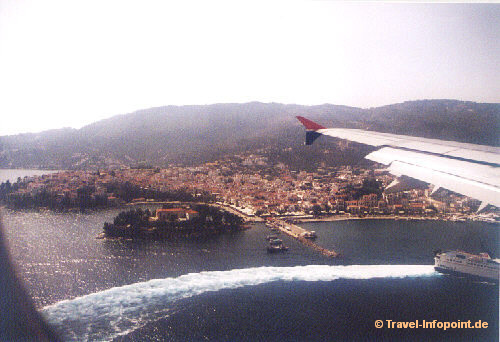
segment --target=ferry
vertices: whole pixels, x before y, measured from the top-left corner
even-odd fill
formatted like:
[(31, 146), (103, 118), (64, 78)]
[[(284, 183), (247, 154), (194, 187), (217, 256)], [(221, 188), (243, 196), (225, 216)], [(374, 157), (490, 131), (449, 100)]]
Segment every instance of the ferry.
[(437, 272), (469, 277), (481, 280), (498, 283), (499, 281), (499, 263), (498, 259), (494, 260), (486, 253), (481, 253), (477, 255), (461, 251), (450, 251), (441, 253), (440, 251), (436, 251), (434, 259), (435, 263), (434, 267)]

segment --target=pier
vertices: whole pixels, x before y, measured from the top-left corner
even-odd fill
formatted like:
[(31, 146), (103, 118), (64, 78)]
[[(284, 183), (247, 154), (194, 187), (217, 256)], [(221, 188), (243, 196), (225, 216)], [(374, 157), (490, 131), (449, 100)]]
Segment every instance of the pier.
[(279, 229), (283, 233), (288, 235), (296, 239), (305, 245), (306, 245), (324, 255), (328, 257), (339, 257), (340, 255), (339, 253), (333, 250), (329, 250), (320, 246), (319, 246), (309, 239), (305, 238), (304, 235), (312, 233), (305, 229), (294, 224), (292, 224), (282, 220), (277, 219), (272, 222), (273, 226)]

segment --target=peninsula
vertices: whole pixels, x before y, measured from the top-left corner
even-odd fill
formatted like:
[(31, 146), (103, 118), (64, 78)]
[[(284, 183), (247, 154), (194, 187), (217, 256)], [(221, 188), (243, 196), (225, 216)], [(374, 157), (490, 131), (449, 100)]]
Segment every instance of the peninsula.
[(206, 204), (181, 203), (174, 206), (166, 204), (163, 208), (152, 211), (148, 209), (144, 210), (139, 208), (120, 212), (114, 219), (113, 223), (104, 222), (103, 233), (98, 237), (105, 238), (155, 239), (199, 238), (215, 236), (225, 233), (230, 233), (239, 231), (243, 229), (243, 219), (237, 215), (221, 209), (217, 207)]

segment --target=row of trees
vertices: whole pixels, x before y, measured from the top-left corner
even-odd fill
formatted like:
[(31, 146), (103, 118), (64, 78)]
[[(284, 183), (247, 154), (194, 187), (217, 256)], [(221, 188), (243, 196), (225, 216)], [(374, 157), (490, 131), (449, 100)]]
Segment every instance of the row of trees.
[(11, 183), (8, 179), (6, 182), (2, 182), (0, 185), (0, 201), (5, 201), (10, 193), (17, 191), (20, 187), (22, 183), (22, 181), (20, 177), (19, 177), (15, 183)]

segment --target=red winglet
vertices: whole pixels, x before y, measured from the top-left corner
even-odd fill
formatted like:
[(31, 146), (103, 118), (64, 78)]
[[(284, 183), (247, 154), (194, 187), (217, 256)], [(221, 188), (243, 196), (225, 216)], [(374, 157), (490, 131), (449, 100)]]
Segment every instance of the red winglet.
[(326, 127), (320, 125), (312, 121), (301, 116), (297, 116), (296, 118), (304, 125), (307, 130), (314, 130), (325, 129)]

